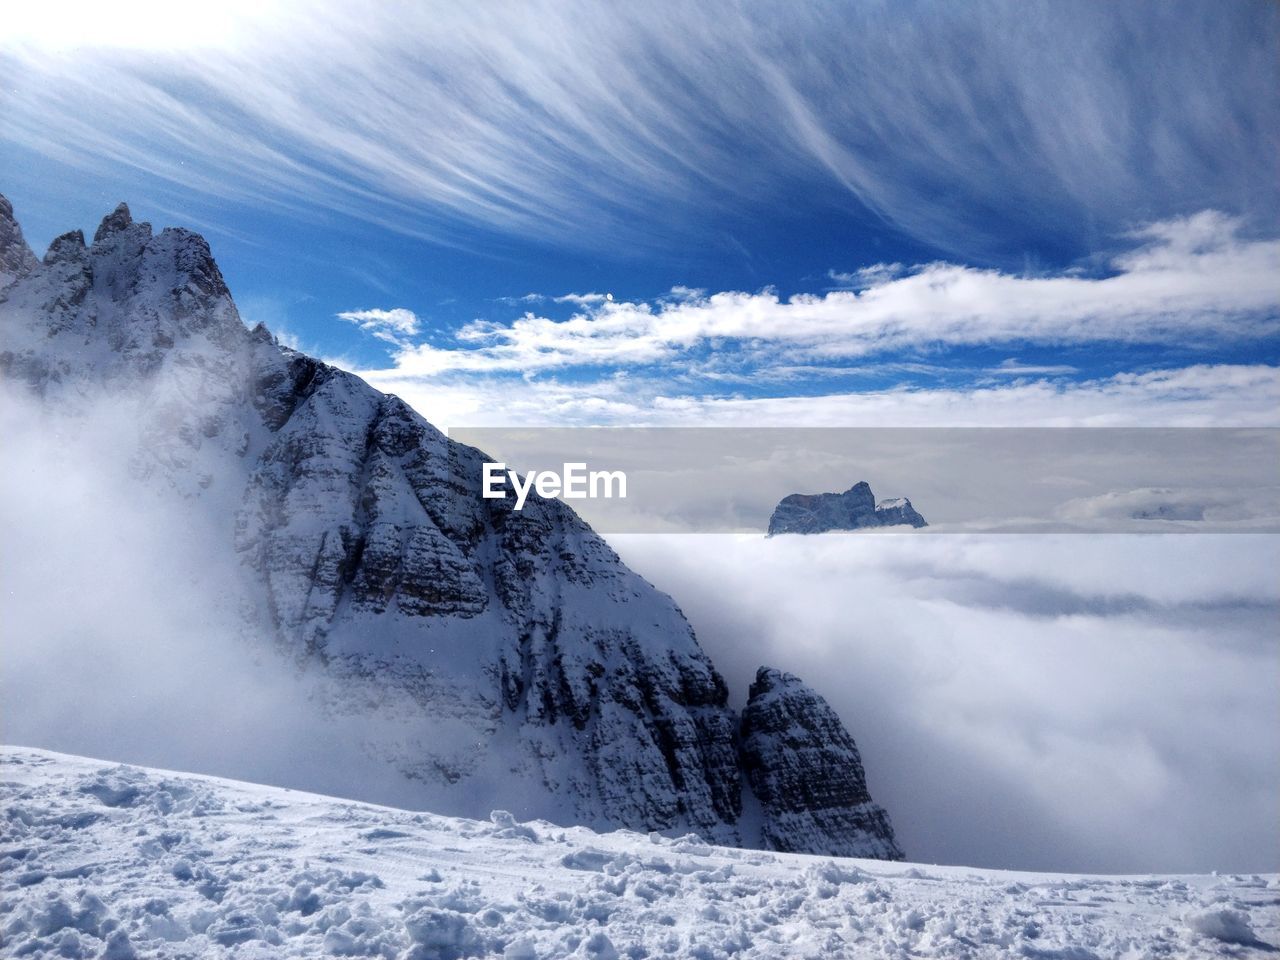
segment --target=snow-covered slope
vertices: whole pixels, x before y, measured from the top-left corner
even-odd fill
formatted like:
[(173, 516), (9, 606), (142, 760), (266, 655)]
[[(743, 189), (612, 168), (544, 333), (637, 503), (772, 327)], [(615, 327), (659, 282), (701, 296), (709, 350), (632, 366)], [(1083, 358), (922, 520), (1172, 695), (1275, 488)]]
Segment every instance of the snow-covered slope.
[(5, 909), (0, 928), (6, 956), (131, 958), (375, 956), (421, 960), (484, 956), (543, 958), (1009, 957), (1059, 958), (1267, 956), (1280, 939), (1280, 876), (1099, 876), (1029, 874), (748, 851), (624, 831), (601, 834), (493, 813), (487, 822), (448, 818), (217, 779), (118, 765), (11, 746), (0, 750), (0, 795), (5, 811), (0, 862)]
[[(92, 410), (106, 398), (125, 407), (129, 435), (119, 450), (140, 480), (185, 499), (184, 510), (204, 512), (226, 537), (208, 545), (211, 556), (239, 556), (246, 623), (305, 669), (322, 675), (326, 716), (378, 718), (366, 748), (411, 782), (423, 807), (475, 815), (501, 804), (529, 816), (600, 826), (699, 831), (722, 842), (878, 854), (897, 852), (888, 819), (794, 818), (795, 810), (762, 810), (771, 832), (742, 819), (744, 784), (736, 718), (724, 684), (674, 602), (627, 568), (607, 544), (559, 501), (533, 498), (517, 513), (511, 501), (480, 498), (482, 453), (449, 440), (399, 399), (377, 392), (358, 378), (279, 345), (264, 328), (246, 329), (204, 239), (188, 231), (134, 222), (123, 204), (105, 218), (88, 246), (79, 230), (56, 238), (42, 262), (32, 257), (5, 201), (0, 210), (0, 371), (60, 414)], [(803, 835), (782, 837), (787, 819), (807, 823)]]

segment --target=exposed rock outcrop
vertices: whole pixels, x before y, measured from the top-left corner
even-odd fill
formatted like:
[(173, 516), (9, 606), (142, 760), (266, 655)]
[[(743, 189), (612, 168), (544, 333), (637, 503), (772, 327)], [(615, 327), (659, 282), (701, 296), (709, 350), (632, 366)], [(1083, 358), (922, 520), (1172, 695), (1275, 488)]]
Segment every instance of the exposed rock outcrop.
[(928, 525), (923, 516), (915, 509), (908, 498), (890, 498), (876, 503), (876, 515), (882, 525), (887, 526), (908, 525), (918, 529)]
[(877, 504), (868, 483), (861, 481), (842, 493), (793, 494), (783, 498), (775, 509), (769, 521), (768, 532), (769, 536), (786, 533), (812, 534), (833, 531), (846, 531), (900, 525), (908, 525), (918, 528), (928, 525), (907, 498), (886, 499)]
[(32, 271), (39, 262), (25, 240), (20, 227), (14, 218), (12, 206), (6, 197), (0, 196), (0, 290)]
[(857, 745), (824, 699), (793, 675), (762, 666), (753, 682), (741, 723), (743, 767), (750, 786), (760, 804), (763, 815), (761, 828), (763, 846), (780, 851), (897, 859), (903, 858), (886, 811), (871, 801)]

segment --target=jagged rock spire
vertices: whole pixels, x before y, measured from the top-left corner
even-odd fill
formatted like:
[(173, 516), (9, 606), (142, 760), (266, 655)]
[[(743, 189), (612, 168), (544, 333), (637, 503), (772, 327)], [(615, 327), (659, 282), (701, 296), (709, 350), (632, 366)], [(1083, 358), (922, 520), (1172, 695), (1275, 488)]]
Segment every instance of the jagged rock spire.
[(120, 202), (111, 213), (104, 217), (94, 235), (94, 243), (98, 243), (112, 234), (123, 230), (131, 226), (133, 222), (129, 208), (126, 203)]
[(77, 258), (83, 254), (86, 247), (83, 232), (79, 230), (73, 230), (56, 237), (51, 243), (45, 254), (43, 262), (47, 265)]
[(823, 698), (794, 675), (762, 666), (750, 688), (749, 701), (741, 720), (742, 763), (749, 784), (763, 812), (762, 841), (765, 847), (782, 851), (887, 859), (903, 859), (886, 811), (871, 801), (858, 748), (835, 712)]
[(14, 281), (30, 273), (39, 262), (24, 238), (20, 227), (14, 218), (12, 204), (5, 196), (0, 195), (0, 290)]

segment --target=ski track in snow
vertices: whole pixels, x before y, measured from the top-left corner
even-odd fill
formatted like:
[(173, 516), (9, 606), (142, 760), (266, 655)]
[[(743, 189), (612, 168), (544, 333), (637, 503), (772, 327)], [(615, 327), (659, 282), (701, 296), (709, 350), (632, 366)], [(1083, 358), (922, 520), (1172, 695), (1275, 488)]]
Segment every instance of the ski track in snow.
[(486, 822), (405, 811), (264, 786), (116, 764), (25, 748), (0, 748), (0, 800), (5, 812), (0, 849), (0, 953), (7, 957), (238, 957), (376, 956), (422, 960), (483, 956), (519, 957), (1002, 957), (1057, 958), (1269, 956), (1280, 939), (1280, 876), (1084, 876), (1023, 873), (793, 855), (712, 846), (693, 836), (675, 839), (623, 831), (604, 834), (537, 821), (522, 825), (498, 811)]

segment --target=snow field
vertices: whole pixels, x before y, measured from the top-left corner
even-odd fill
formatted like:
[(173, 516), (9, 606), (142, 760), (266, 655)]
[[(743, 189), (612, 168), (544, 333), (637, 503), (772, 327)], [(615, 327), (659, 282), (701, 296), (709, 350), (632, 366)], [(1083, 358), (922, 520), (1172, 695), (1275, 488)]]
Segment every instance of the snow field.
[(4, 957), (128, 958), (139, 957), (383, 957), (398, 960), (445, 960), (473, 956), (525, 958), (1004, 957), (1058, 958), (1263, 956), (1280, 940), (1280, 876), (1102, 877), (1032, 874), (778, 854), (713, 846), (692, 835), (680, 838), (558, 827), (543, 821), (522, 824), (498, 810), (487, 823), (398, 810), (274, 788), (8, 747), (0, 749), (2, 944)]

